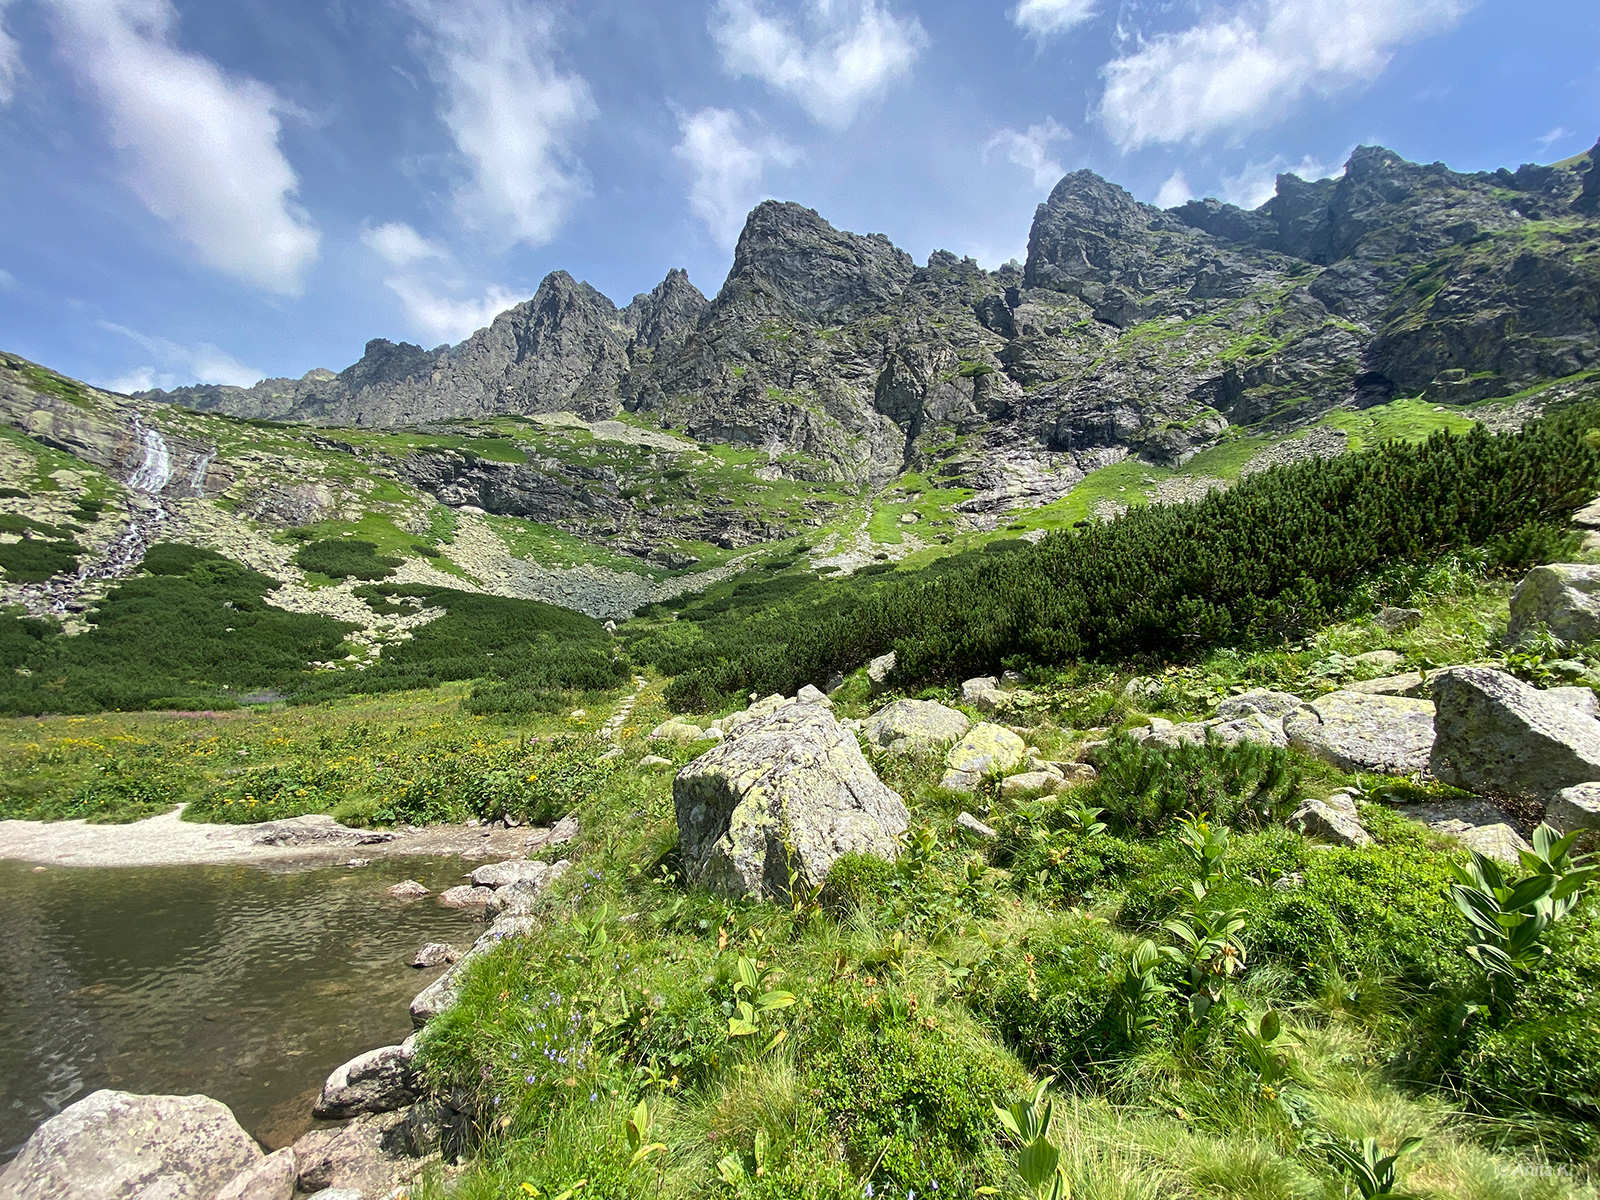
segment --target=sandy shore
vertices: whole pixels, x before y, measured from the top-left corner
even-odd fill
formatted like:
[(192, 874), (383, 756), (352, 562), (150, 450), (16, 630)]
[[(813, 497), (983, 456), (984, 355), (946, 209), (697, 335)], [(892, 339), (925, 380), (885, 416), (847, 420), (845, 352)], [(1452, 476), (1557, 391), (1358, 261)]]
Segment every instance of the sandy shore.
[[(403, 856), (453, 854), (472, 859), (517, 857), (550, 841), (550, 830), (539, 828), (484, 828), (453, 825), (394, 831), (392, 840), (361, 842), (369, 831), (345, 830), (324, 818), (241, 826), (184, 822), (179, 810), (130, 824), (89, 824), (83, 821), (36, 822), (15, 820), (0, 821), (0, 858), (44, 865), (96, 867), (235, 864), (259, 865), (326, 864)], [(280, 842), (263, 841), (274, 830), (294, 826)], [(378, 836), (388, 836), (388, 831), (373, 831)]]

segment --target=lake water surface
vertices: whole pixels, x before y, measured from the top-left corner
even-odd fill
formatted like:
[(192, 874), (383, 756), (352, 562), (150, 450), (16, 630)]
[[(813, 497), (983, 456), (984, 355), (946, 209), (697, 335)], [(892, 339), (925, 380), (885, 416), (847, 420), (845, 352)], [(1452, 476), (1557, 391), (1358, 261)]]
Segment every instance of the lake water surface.
[(453, 857), (382, 859), (364, 867), (271, 872), (251, 867), (46, 868), (0, 861), (0, 1161), (8, 1161), (41, 1121), (102, 1086), (140, 1093), (209, 1095), (229, 1105), (243, 1126), (271, 1149), (290, 1143), (310, 1125), (310, 1106), (331, 1069), (366, 1050), (400, 1041), (410, 1032), (408, 1002), (441, 971), (417, 971), (406, 964), (425, 941), (470, 944), (483, 926), (429, 898), (404, 902), (385, 895), (388, 885), (414, 877), (436, 892), (458, 883), (471, 865)]

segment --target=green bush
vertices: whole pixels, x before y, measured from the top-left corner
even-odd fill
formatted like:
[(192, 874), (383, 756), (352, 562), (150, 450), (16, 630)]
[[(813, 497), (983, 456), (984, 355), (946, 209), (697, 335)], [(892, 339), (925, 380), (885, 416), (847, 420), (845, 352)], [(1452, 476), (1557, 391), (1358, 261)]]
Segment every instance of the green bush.
[(1117, 987), (1121, 969), (1116, 944), (1104, 926), (1065, 915), (1030, 931), (1020, 944), (1000, 950), (986, 965), (969, 1003), (984, 1013), (1021, 1056), (1031, 1063), (1077, 1073), (1087, 1080), (1104, 1080), (1106, 1069), (1129, 1049), (1120, 1022)]
[(509, 815), (529, 824), (544, 823), (566, 815), (598, 788), (616, 769), (616, 761), (598, 758), (602, 748), (594, 739), (573, 737), (521, 746), (493, 747), (485, 745), (477, 753), (454, 756), (438, 761), (373, 813), (376, 820), (388, 823), (426, 823), (467, 819), (497, 820)]
[(1119, 736), (1102, 747), (1097, 757), (1099, 777), (1074, 795), (1075, 802), (1105, 809), (1103, 818), (1113, 829), (1149, 834), (1166, 829), (1177, 816), (1208, 814), (1214, 821), (1237, 829), (1281, 823), (1297, 802), (1303, 778), (1289, 751), (1244, 740), (1230, 747), (1214, 742), (1165, 748), (1153, 747)]
[(303, 684), (308, 661), (336, 656), (350, 626), (322, 616), (291, 613), (265, 603), (264, 597), (277, 582), (206, 549), (158, 544), (146, 555), (145, 573), (116, 585), (88, 615), (92, 629), (67, 638), (15, 617), (0, 618), (0, 647), (21, 660), (0, 677), (0, 712), (25, 715), (161, 708), (201, 709), (231, 706), (240, 693), (263, 690), (291, 693)]
[(316, 572), (335, 579), (352, 578), (369, 581), (390, 577), (402, 561), (397, 557), (376, 555), (376, 543), (358, 539), (333, 538), (314, 541), (303, 546), (294, 554), (294, 561), (305, 570)]
[(844, 913), (857, 906), (871, 908), (889, 901), (895, 893), (900, 877), (895, 865), (880, 856), (862, 852), (852, 851), (840, 856), (830, 867), (822, 894), (822, 901), (836, 912)]
[[(975, 1187), (994, 1184), (1004, 1167), (996, 1143), (991, 1103), (1016, 1087), (1017, 1073), (993, 1048), (949, 1028), (936, 1016), (914, 1007), (887, 982), (845, 981), (817, 997), (798, 1051), (805, 1081), (838, 1137), (850, 1166), (882, 1192), (969, 1195)], [(907, 1007), (893, 1012), (896, 1001)]]

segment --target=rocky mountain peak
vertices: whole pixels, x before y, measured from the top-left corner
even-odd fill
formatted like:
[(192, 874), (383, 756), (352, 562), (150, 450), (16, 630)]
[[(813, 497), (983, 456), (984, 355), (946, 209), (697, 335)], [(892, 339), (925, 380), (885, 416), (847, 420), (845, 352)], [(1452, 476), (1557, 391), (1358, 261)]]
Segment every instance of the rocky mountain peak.
[(1194, 238), (1183, 223), (1156, 207), (1138, 202), (1129, 192), (1086, 169), (1066, 175), (1037, 210), (1030, 235), (1025, 275), (1027, 285), (1069, 293), (1099, 304), (1102, 291), (1108, 284), (1124, 295), (1143, 295), (1153, 291), (1170, 272), (1160, 264), (1167, 251), (1160, 235)]
[(709, 301), (690, 281), (686, 271), (674, 268), (651, 292), (639, 294), (620, 314), (625, 325), (633, 331), (636, 345), (654, 351), (665, 345), (680, 345), (697, 325), (709, 306)]
[(881, 234), (859, 235), (838, 230), (813, 210), (794, 203), (766, 201), (751, 213), (738, 241), (733, 267), (717, 301), (718, 306), (766, 298), (781, 312), (820, 321), (835, 319), (852, 307), (888, 303), (900, 295), (914, 272), (913, 260)]

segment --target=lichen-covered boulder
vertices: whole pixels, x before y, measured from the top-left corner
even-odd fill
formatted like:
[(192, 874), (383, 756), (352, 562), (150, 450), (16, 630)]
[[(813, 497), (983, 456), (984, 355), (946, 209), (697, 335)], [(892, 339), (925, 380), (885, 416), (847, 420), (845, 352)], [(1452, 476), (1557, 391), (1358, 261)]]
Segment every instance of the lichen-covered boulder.
[(1426, 768), (1434, 738), (1434, 704), (1428, 701), (1395, 696), (1338, 691), (1316, 699), (1285, 719), (1284, 727), (1289, 743), (1347, 770), (1380, 772), (1395, 775), (1408, 775)]
[(1600, 780), (1600, 722), (1564, 699), (1543, 693), (1503, 671), (1481, 667), (1458, 667), (1441, 671), (1432, 678), (1432, 691), (1438, 708), (1437, 735), (1430, 768), (1440, 781), (1471, 791), (1493, 794), (1551, 796), (1571, 786)]
[(1354, 848), (1374, 845), (1374, 840), (1361, 823), (1353, 805), (1341, 805), (1335, 802), (1311, 799), (1302, 803), (1287, 821), (1289, 828), (1304, 835), (1337, 845)]
[(1508, 637), (1514, 641), (1521, 640), (1543, 624), (1555, 637), (1568, 642), (1588, 642), (1600, 637), (1600, 566), (1577, 564), (1551, 564), (1534, 568), (1521, 582), (1511, 598)]
[(1016, 771), (1027, 759), (1027, 744), (1016, 734), (1001, 726), (986, 722), (974, 725), (946, 756), (946, 770), (941, 780), (941, 786), (954, 791), (973, 792), (986, 775)]
[(103, 1089), (74, 1104), (41, 1125), (0, 1177), (0, 1196), (7, 1200), (113, 1200), (213, 1200), (234, 1178), (257, 1165), (265, 1155), (255, 1141), (239, 1126), (228, 1106), (204, 1096), (145, 1096)]
[(892, 753), (924, 753), (942, 750), (965, 735), (971, 727), (971, 722), (965, 714), (934, 701), (903, 699), (886, 706), (867, 720), (862, 727), (862, 732), (870, 743)]
[(836, 858), (853, 850), (893, 859), (910, 816), (900, 796), (879, 781), (854, 738), (823, 706), (791, 703), (740, 729), (738, 734), (686, 766), (675, 776), (673, 792), (683, 860), (690, 880), (731, 894), (763, 898), (787, 896), (791, 869), (808, 885), (822, 882)]
[(877, 695), (888, 689), (889, 681), (897, 666), (897, 652), (891, 651), (871, 660), (867, 665), (866, 670), (870, 693)]
[(1457, 841), (1467, 848), (1512, 865), (1519, 863), (1519, 851), (1532, 849), (1512, 823), (1512, 817), (1498, 806), (1482, 800), (1470, 799), (1399, 807), (1399, 813)]
[(1562, 834), (1590, 830), (1600, 830), (1600, 782), (1577, 785), (1564, 789), (1550, 802), (1544, 817), (1545, 822)]

